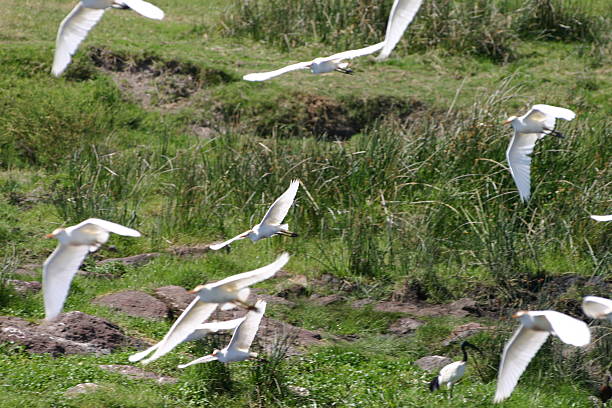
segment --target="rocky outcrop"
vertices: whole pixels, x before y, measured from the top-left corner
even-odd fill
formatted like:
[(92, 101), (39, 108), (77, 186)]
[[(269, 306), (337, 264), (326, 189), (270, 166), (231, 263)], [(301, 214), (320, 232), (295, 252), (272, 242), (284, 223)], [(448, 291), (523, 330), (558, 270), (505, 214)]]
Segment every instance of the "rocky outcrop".
[(120, 374), (125, 376), (131, 379), (144, 379), (153, 380), (159, 384), (172, 384), (178, 381), (176, 378), (167, 376), (162, 376), (150, 371), (146, 371), (141, 368), (129, 365), (123, 365), (112, 364), (108, 365), (99, 365), (98, 367), (103, 370)]
[(69, 354), (84, 354), (88, 353), (107, 354), (119, 348), (129, 346), (142, 346), (141, 342), (125, 335), (119, 327), (107, 320), (77, 311), (73, 311), (59, 316), (56, 320), (37, 325), (20, 318), (8, 316), (0, 316), (0, 342), (19, 344), (25, 347), (26, 351), (34, 353), (49, 353), (54, 355)]
[(436, 372), (446, 365), (452, 363), (452, 359), (444, 356), (433, 355), (431, 356), (426, 356), (419, 359), (414, 362), (418, 367), (424, 370), (431, 372)]
[(169, 316), (169, 309), (165, 303), (146, 293), (138, 291), (128, 290), (105, 295), (96, 298), (92, 303), (109, 307), (131, 316), (148, 318), (153, 319), (162, 319)]

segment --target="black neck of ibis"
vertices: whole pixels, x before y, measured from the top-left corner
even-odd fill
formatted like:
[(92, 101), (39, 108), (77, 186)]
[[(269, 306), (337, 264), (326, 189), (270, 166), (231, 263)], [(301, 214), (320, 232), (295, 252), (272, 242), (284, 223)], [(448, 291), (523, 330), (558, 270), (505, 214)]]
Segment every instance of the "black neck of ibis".
[(481, 352), (481, 350), (477, 347), (470, 343), (466, 341), (463, 341), (461, 345), (461, 349), (463, 353), (463, 357), (462, 361), (465, 362), (469, 361), (468, 360), (468, 356), (466, 348), (469, 347), (474, 349), (478, 351), (479, 352)]

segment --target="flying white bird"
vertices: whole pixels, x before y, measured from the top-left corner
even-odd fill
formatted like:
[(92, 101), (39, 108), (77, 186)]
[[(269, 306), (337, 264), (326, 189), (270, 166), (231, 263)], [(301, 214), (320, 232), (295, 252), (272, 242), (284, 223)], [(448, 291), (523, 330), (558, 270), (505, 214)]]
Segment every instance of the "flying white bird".
[(562, 313), (549, 311), (519, 311), (512, 317), (519, 318), (521, 324), (505, 347), (503, 353), (499, 370), (497, 387), (494, 399), (495, 403), (501, 402), (510, 396), (520, 377), (531, 360), (551, 333), (555, 335), (564, 343), (576, 346), (586, 346), (590, 341), (590, 332), (588, 326), (583, 322)]
[[(289, 261), (288, 253), (283, 253), (272, 263), (256, 270), (231, 276), (218, 282), (198, 286), (191, 292), (198, 295), (179, 317), (162, 340), (158, 343), (152, 356), (142, 361), (145, 365), (163, 356), (180, 344), (187, 341), (197, 328), (210, 317), (219, 304), (223, 304), (224, 310), (237, 305), (243, 306), (250, 310), (255, 308), (246, 303), (250, 290), (249, 286), (271, 277)], [(137, 361), (143, 358), (144, 351), (130, 356), (130, 361)]]
[(594, 296), (586, 296), (583, 300), (582, 307), (585, 314), (589, 317), (593, 319), (606, 319), (612, 323), (612, 300), (606, 298)]
[[(225, 321), (218, 321), (200, 324), (193, 326), (193, 331), (178, 344), (202, 339), (211, 333), (215, 333), (222, 330), (233, 330), (242, 322), (243, 318), (242, 318)], [(142, 359), (159, 348), (164, 343), (161, 341), (145, 350), (132, 355), (128, 358), (130, 362), (136, 362)]]
[(506, 155), (510, 170), (518, 189), (522, 201), (524, 202), (528, 200), (530, 196), (530, 172), (531, 158), (530, 156), (534, 149), (536, 141), (548, 134), (562, 138), (562, 134), (555, 130), (556, 117), (570, 121), (575, 118), (575, 113), (568, 109), (542, 104), (536, 104), (526, 114), (520, 117), (513, 116), (507, 119), (504, 124), (510, 123), (514, 129), (514, 134), (507, 150)]
[(288, 231), (288, 224), (281, 224), (293, 203), (299, 186), (299, 180), (293, 180), (290, 184), (289, 188), (274, 202), (265, 215), (260, 223), (249, 230), (224, 242), (210, 245), (209, 248), (212, 250), (218, 250), (237, 240), (246, 238), (250, 238), (253, 242), (279, 234), (292, 237), (297, 237), (296, 233)]
[(431, 392), (436, 390), (445, 385), (450, 391), (450, 397), (452, 397), (452, 391), (453, 387), (463, 376), (467, 365), (468, 357), (466, 347), (470, 347), (480, 352), (482, 351), (472, 344), (464, 340), (461, 345), (461, 349), (463, 353), (463, 357), (462, 360), (448, 364), (441, 369), (438, 376), (437, 376), (430, 382), (429, 387)]
[(196, 294), (201, 302), (221, 304), (223, 309), (228, 309), (237, 306), (242, 306), (252, 310), (253, 306), (246, 303), (250, 290), (249, 286), (269, 278), (276, 274), (289, 260), (289, 253), (282, 253), (274, 262), (263, 267), (255, 270), (234, 275), (217, 282), (198, 286), (189, 293)]
[[(218, 303), (207, 303), (195, 298), (188, 306), (178, 318), (161, 341), (155, 345), (155, 352), (147, 359), (141, 361), (145, 365), (163, 356), (172, 350), (178, 345), (186, 341), (202, 323), (208, 319), (218, 306)], [(133, 362), (143, 358), (143, 352), (139, 352), (129, 357), (129, 360)]]
[(43, 265), (43, 291), (46, 320), (54, 319), (61, 311), (72, 280), (87, 254), (95, 251), (108, 240), (111, 232), (119, 235), (137, 237), (142, 235), (137, 231), (112, 222), (94, 218), (90, 218), (74, 226), (66, 228), (58, 228), (45, 237), (50, 238), (57, 238), (59, 244)]
[(310, 69), (313, 74), (321, 74), (336, 71), (351, 75), (352, 71), (348, 66), (348, 62), (343, 62), (345, 60), (367, 55), (374, 53), (383, 48), (385, 41), (380, 43), (360, 49), (347, 51), (339, 53), (326, 57), (315, 58), (314, 60), (305, 62), (296, 63), (274, 71), (259, 73), (253, 73), (243, 76), (243, 79), (249, 81), (264, 81), (288, 72), (304, 69)]
[(412, 21), (421, 6), (423, 0), (395, 0), (390, 13), (385, 36), (384, 45), (379, 55), (377, 56), (377, 60), (382, 60), (386, 59), (399, 41), (408, 26)]
[(217, 360), (224, 363), (243, 361), (248, 359), (257, 357), (257, 353), (251, 352), (249, 350), (257, 332), (262, 318), (266, 308), (266, 302), (259, 299), (255, 305), (255, 309), (249, 311), (242, 321), (236, 328), (228, 346), (221, 350), (215, 350), (210, 354), (197, 359), (185, 364), (179, 365), (178, 368), (184, 368), (196, 364)]
[(131, 9), (144, 16), (152, 19), (161, 20), (164, 16), (164, 12), (154, 5), (142, 0), (81, 0), (65, 18), (61, 23), (58, 32), (56, 40), (56, 47), (52, 69), (52, 74), (57, 77), (61, 75), (71, 61), (71, 57), (76, 51), (81, 42), (84, 40), (88, 33), (99, 21), (107, 8)]
[(601, 222), (610, 221), (612, 221), (612, 215), (591, 215), (590, 217), (594, 220)]

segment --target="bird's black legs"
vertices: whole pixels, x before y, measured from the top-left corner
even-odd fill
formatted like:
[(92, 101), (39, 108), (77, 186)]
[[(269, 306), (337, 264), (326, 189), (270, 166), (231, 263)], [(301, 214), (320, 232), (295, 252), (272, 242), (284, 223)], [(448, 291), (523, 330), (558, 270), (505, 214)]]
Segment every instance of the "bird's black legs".
[(342, 73), (351, 75), (353, 74), (353, 70), (349, 68), (337, 68), (334, 70)]
[(549, 131), (548, 135), (549, 134), (551, 135), (562, 139), (566, 137), (562, 134), (562, 133), (555, 130), (556, 129), (548, 130), (550, 129), (544, 129)]
[(290, 237), (298, 237), (298, 235), (297, 233), (285, 230), (280, 230), (277, 234)]

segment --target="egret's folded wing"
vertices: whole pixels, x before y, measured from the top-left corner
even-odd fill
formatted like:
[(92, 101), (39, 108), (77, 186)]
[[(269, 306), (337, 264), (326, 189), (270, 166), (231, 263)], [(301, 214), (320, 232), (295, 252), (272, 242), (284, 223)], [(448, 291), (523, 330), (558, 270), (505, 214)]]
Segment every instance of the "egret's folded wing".
[(602, 222), (607, 221), (612, 221), (612, 215), (591, 215), (590, 217), (594, 220)]
[(382, 60), (386, 59), (399, 41), (408, 26), (411, 22), (421, 6), (423, 0), (395, 0), (390, 13), (386, 31), (384, 45), (377, 59)]
[(536, 141), (540, 138), (540, 134), (532, 133), (520, 133), (515, 131), (512, 139), (506, 153), (510, 171), (517, 186), (522, 201), (527, 201), (530, 196), (530, 169), (531, 159), (530, 155), (533, 151)]
[(93, 226), (100, 229), (120, 235), (126, 236), (137, 237), (141, 236), (140, 232), (130, 228), (123, 226), (119, 224), (108, 221), (95, 218), (90, 218), (78, 224), (74, 228), (75, 230), (84, 229), (88, 229)]
[(537, 331), (525, 328), (522, 324), (513, 335), (511, 339), (505, 346), (498, 373), (498, 379), (494, 402), (500, 402), (510, 396), (520, 377), (531, 360), (546, 340), (549, 335), (548, 331)]
[(178, 365), (178, 368), (183, 368), (196, 364), (208, 362), (217, 360), (217, 357), (210, 355), (206, 355), (208, 356), (204, 356), (185, 364)]
[(347, 59), (351, 59), (362, 56), (371, 54), (376, 52), (383, 48), (385, 43), (384, 41), (374, 45), (359, 49), (354, 50), (350, 50), (335, 54), (324, 58), (324, 61), (342, 60)]
[(271, 277), (287, 263), (289, 259), (289, 253), (283, 253), (273, 262), (261, 268), (251, 271), (231, 276), (220, 281), (210, 284), (210, 287), (216, 287), (225, 285), (234, 290), (239, 290)]
[(104, 9), (91, 9), (83, 7), (80, 1), (61, 23), (57, 34), (52, 73), (56, 77), (61, 75), (71, 61), (71, 57), (76, 51), (79, 45), (104, 14)]
[(595, 319), (603, 319), (607, 318), (612, 322), (612, 300), (601, 297), (593, 296), (586, 296), (583, 301), (582, 306), (584, 313), (589, 317)]
[(287, 190), (279, 197), (275, 201), (268, 210), (261, 222), (261, 224), (278, 225), (282, 223), (294, 201), (297, 192), (299, 187), (299, 180), (293, 180)]
[(154, 345), (143, 351), (133, 354), (128, 357), (129, 362), (137, 362), (144, 358), (158, 348), (160, 343), (158, 343)]
[(228, 349), (238, 350), (247, 352), (249, 349), (256, 335), (262, 318), (266, 308), (266, 301), (260, 300), (255, 303), (256, 310), (252, 310), (248, 312), (243, 321), (235, 330), (228, 346)]
[(131, 9), (143, 16), (152, 19), (160, 20), (164, 18), (164, 13), (161, 9), (154, 5), (145, 1), (141, 0), (123, 0), (121, 1)]
[(61, 311), (69, 290), (71, 282), (79, 267), (82, 263), (85, 257), (89, 252), (89, 246), (64, 245), (60, 244), (43, 264), (43, 293), (45, 309), (45, 319), (50, 320), (57, 316)]
[(210, 250), (218, 250), (228, 245), (237, 240), (245, 239), (250, 231), (246, 231), (246, 232), (240, 234), (228, 240), (221, 243), (213, 244), (209, 245)]
[(250, 81), (264, 81), (269, 79), (283, 74), (289, 72), (302, 69), (309, 69), (312, 63), (313, 62), (309, 61), (307, 62), (301, 62), (287, 66), (277, 70), (273, 71), (258, 73), (254, 73), (248, 74), (243, 76), (243, 80)]
[(576, 346), (585, 346), (590, 342), (591, 336), (590, 331), (585, 322), (559, 312), (547, 310), (548, 311), (541, 311), (539, 314), (547, 319), (554, 332), (564, 343)]
[(217, 303), (206, 303), (199, 301), (197, 296), (178, 318), (165, 336), (160, 342), (159, 346), (153, 355), (146, 360), (142, 360), (143, 364), (147, 364), (161, 357), (169, 352), (175, 347), (186, 339), (194, 330), (197, 326), (210, 317), (217, 307)]
[(537, 104), (532, 107), (532, 111), (537, 111), (541, 112), (546, 115), (549, 115), (555, 118), (559, 118), (570, 121), (574, 119), (576, 115), (574, 112), (568, 109), (544, 104)]

